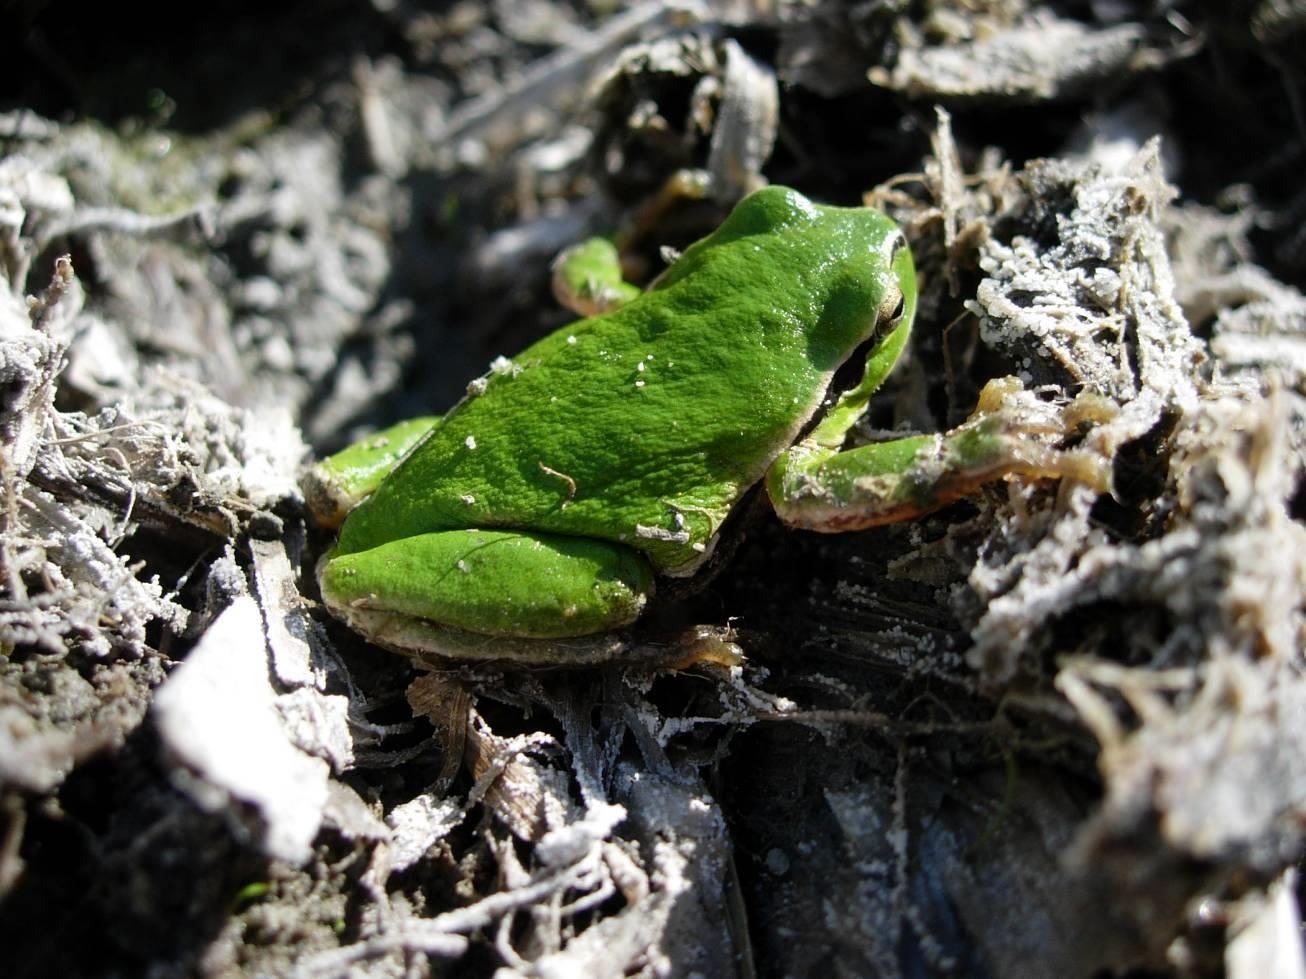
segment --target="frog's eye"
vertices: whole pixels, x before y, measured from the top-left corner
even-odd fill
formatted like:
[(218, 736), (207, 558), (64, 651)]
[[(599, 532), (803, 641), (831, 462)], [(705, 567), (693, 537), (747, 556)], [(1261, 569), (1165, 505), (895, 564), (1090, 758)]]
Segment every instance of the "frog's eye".
[(894, 285), (885, 295), (882, 300), (877, 315), (876, 332), (885, 336), (898, 326), (906, 306), (906, 299), (901, 289)]
[[(884, 336), (897, 327), (906, 309), (906, 298), (892, 273), (889, 277), (890, 285), (883, 297), (877, 315), (877, 332)], [(902, 232), (898, 231), (885, 241), (885, 256), (888, 267), (892, 269), (897, 256), (908, 245)]]
[(896, 323), (903, 315), (905, 308), (905, 296), (898, 290), (894, 305), (888, 319), (892, 322)]

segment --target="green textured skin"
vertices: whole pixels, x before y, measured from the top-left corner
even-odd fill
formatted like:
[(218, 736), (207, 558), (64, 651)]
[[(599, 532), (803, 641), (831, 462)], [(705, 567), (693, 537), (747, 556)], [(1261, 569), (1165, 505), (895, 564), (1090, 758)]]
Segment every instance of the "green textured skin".
[[(577, 322), (535, 343), (456, 405), (425, 440), (349, 516), (323, 573), (323, 593), (329, 605), (395, 608), (389, 596), (405, 594), (403, 614), (440, 619), (448, 603), (436, 594), (451, 574), (434, 570), (425, 556), (395, 562), (392, 551), (379, 552), (365, 577), (332, 574), (337, 562), (391, 543), (420, 552), (429, 547), (431, 532), (496, 527), (609, 542), (614, 554), (639, 554), (657, 574), (691, 575), (706, 558), (729, 510), (803, 431), (821, 405), (835, 370), (886, 321), (899, 293), (914, 295), (914, 274), (898, 228), (878, 211), (818, 206), (785, 187), (769, 187), (746, 198), (714, 233), (689, 248), (642, 296), (612, 312)], [(910, 307), (872, 353), (872, 376), (817, 429), (825, 443), (840, 439), (896, 357), (910, 324)], [(522, 596), (559, 587), (555, 572), (507, 565), (497, 579), (479, 575), (485, 596), (510, 588)], [(487, 628), (468, 620), (468, 629), (517, 635), (559, 634), (551, 601)], [(632, 621), (631, 603), (624, 599), (582, 619), (592, 631)], [(643, 570), (627, 582), (636, 592), (650, 589)], [(428, 568), (419, 588), (409, 581), (414, 565)], [(457, 560), (442, 541), (438, 561)]]
[[(652, 573), (635, 552), (585, 538), (491, 530), (460, 530), (438, 532), (382, 545), (370, 551), (333, 557), (323, 569), (321, 581), (324, 591), (386, 592), (386, 608), (404, 615), (430, 619), (465, 630), (539, 638), (583, 635), (607, 628), (614, 617), (629, 621), (637, 617), (654, 585)], [(533, 610), (523, 617), (522, 608)]]

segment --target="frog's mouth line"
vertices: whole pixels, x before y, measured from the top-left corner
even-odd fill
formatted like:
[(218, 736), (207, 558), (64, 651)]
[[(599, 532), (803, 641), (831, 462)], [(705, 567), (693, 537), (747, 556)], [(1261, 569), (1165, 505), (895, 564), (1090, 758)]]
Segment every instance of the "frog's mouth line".
[(799, 437), (804, 437), (821, 422), (843, 393), (856, 387), (861, 383), (866, 371), (868, 359), (883, 337), (872, 335), (861, 342), (836, 370), (817, 409), (803, 427)]
[(836, 397), (860, 384), (863, 378), (869, 357), (884, 339), (883, 335), (876, 333), (862, 341), (836, 371), (830, 385), (828, 393)]

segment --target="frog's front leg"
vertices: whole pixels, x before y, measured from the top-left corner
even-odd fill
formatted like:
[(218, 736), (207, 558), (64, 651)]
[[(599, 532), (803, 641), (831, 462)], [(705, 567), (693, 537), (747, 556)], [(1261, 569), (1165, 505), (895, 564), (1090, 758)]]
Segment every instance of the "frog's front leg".
[(488, 529), (438, 531), (395, 540), (369, 549), (348, 554), (328, 553), (318, 571), (323, 600), (336, 615), (373, 638), (391, 637), (387, 645), (440, 652), (435, 641), (402, 642), (396, 636), (432, 636), (445, 627), (490, 637), (533, 640), (585, 636), (629, 624), (637, 618), (654, 589), (654, 571), (638, 552), (617, 543), (564, 535)]
[(767, 492), (778, 515), (789, 526), (824, 532), (855, 530), (908, 519), (937, 509), (970, 494), (985, 483), (1013, 474), (1041, 478), (1072, 478), (1100, 492), (1108, 491), (1110, 472), (1106, 460), (1090, 451), (1058, 449), (1054, 444), (1078, 424), (1109, 407), (1079, 401), (1061, 410), (1038, 400), (1012, 377), (989, 382), (982, 392), (975, 412), (964, 424), (946, 434), (909, 437), (840, 451), (811, 440), (798, 443), (776, 460), (767, 477)]

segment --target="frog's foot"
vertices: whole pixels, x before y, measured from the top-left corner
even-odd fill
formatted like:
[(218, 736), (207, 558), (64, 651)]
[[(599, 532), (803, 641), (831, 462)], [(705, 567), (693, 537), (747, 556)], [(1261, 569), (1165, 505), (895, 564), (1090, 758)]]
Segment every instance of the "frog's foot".
[(612, 242), (602, 238), (591, 238), (563, 250), (553, 262), (551, 282), (554, 297), (561, 305), (582, 317), (589, 317), (605, 313), (624, 305), (639, 295), (641, 291), (638, 287), (623, 280), (620, 255)]
[(1003, 378), (986, 384), (974, 414), (962, 425), (947, 434), (911, 437), (837, 452), (802, 442), (779, 459), (767, 477), (767, 489), (778, 516), (789, 526), (825, 532), (854, 530), (908, 519), (931, 512), (974, 492), (985, 483), (1008, 476), (1072, 479), (1101, 493), (1110, 489), (1110, 467), (1107, 459), (1089, 450), (1060, 448), (1058, 444), (1082, 425), (1109, 418), (1115, 406), (1103, 400), (1084, 397), (1061, 408), (1043, 401), (1013, 378)]
[(305, 498), (310, 511), (319, 525), (330, 528), (339, 526), (353, 507), (374, 491), (377, 486), (398, 464), (440, 421), (440, 416), (424, 416), (404, 421), (365, 438), (313, 466), (303, 480)]
[(644, 558), (633, 550), (609, 542), (560, 535), (481, 529), (436, 532), (394, 541), (369, 550), (343, 555), (328, 553), (317, 570), (323, 599), (330, 612), (370, 641), (429, 666), (448, 666), (450, 661), (504, 662), (530, 666), (583, 666), (609, 662), (646, 666), (650, 670), (681, 669), (703, 663), (735, 665), (743, 658), (728, 628), (700, 626), (662, 633), (627, 629), (640, 615), (654, 587), (654, 574)]

